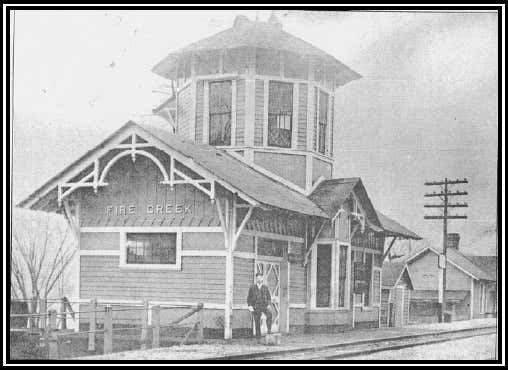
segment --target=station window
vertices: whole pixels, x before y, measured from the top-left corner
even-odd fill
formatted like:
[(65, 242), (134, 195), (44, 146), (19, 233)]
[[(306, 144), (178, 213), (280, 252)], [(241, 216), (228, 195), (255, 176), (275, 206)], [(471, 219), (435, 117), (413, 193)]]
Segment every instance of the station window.
[(318, 150), (320, 154), (325, 154), (326, 150), (327, 133), (328, 125), (328, 94), (324, 93), (325, 92), (320, 91), (319, 98), (319, 108), (318, 131)]
[(209, 84), (209, 144), (215, 146), (227, 146), (231, 145), (231, 128), (232, 106), (232, 87), (231, 81), (216, 81)]
[(316, 307), (330, 307), (331, 303), (331, 287), (332, 265), (332, 244), (321, 244), (317, 246), (317, 250), (316, 291)]
[(176, 239), (176, 233), (126, 233), (126, 264), (136, 264), (167, 265), (176, 264)]
[(294, 84), (274, 81), (270, 81), (269, 86), (268, 128), (268, 145), (271, 146), (287, 148), (291, 148), (292, 127), (293, 105), (293, 85)]

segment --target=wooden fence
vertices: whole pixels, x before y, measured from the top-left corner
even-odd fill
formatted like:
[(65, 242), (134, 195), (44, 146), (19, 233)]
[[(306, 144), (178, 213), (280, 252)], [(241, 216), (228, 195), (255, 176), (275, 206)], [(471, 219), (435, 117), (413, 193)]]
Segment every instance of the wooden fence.
[[(204, 317), (203, 302), (193, 306), (189, 305), (168, 306), (154, 305), (150, 306), (149, 301), (143, 301), (142, 307), (132, 307), (113, 309), (112, 304), (104, 304), (104, 310), (99, 310), (97, 299), (89, 300), (87, 311), (67, 311), (72, 302), (64, 299), (57, 301), (60, 303), (58, 311), (54, 309), (48, 309), (48, 300), (42, 298), (37, 303), (38, 311), (37, 313), (10, 313), (10, 319), (26, 319), (27, 324), (25, 328), (11, 328), (11, 331), (39, 331), (44, 344), (48, 350), (48, 358), (53, 359), (60, 359), (60, 348), (63, 342), (73, 336), (88, 335), (88, 351), (96, 351), (97, 334), (103, 334), (103, 354), (113, 353), (113, 333), (123, 332), (135, 329), (141, 329), (140, 340), (140, 349), (147, 349), (151, 339), (152, 348), (160, 348), (161, 336), (161, 328), (167, 328), (176, 327), (191, 316), (197, 315), (197, 319), (179, 342), (180, 345), (186, 343), (193, 332), (196, 332), (198, 342), (203, 342)], [(141, 315), (141, 325), (136, 327), (113, 327), (113, 313), (122, 311), (139, 311)], [(65, 321), (68, 315), (80, 315), (89, 314), (89, 330), (83, 331), (79, 330), (71, 331), (66, 329)], [(161, 311), (167, 309), (174, 309), (176, 308), (187, 308), (191, 310), (168, 323), (161, 324)], [(97, 329), (97, 317), (98, 313), (103, 313), (103, 329)], [(81, 301), (74, 303), (87, 304)], [(151, 338), (149, 338), (149, 330), (151, 330)], [(149, 313), (152, 315), (149, 323)]]

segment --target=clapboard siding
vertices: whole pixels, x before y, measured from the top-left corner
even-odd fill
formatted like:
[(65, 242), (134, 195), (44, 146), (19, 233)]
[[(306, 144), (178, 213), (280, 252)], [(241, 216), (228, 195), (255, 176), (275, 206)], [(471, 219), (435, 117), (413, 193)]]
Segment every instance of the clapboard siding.
[(372, 307), (367, 310), (363, 309), (360, 307), (356, 307), (355, 310), (355, 322), (378, 322), (379, 318), (379, 311), (378, 307), (373, 306), (375, 307)]
[(290, 268), (289, 297), (290, 303), (306, 304), (305, 293), (305, 267), (302, 266), (301, 263), (291, 263)]
[(312, 179), (313, 183), (314, 182), (321, 176), (322, 176), (326, 179), (330, 179), (332, 175), (332, 164), (328, 162), (321, 160), (317, 158), (313, 158)]
[(263, 146), (263, 141), (264, 109), (264, 80), (255, 80), (255, 116), (254, 139), (254, 146)]
[(221, 232), (209, 233), (205, 233), (200, 232), (196, 233), (182, 233), (182, 250), (218, 250), (222, 251), (226, 249), (225, 248), (224, 234)]
[(200, 143), (203, 139), (203, 127), (204, 95), (204, 81), (201, 80), (197, 82), (196, 95), (196, 114), (195, 121), (196, 125), (195, 130), (195, 138), (196, 142)]
[(247, 297), (249, 288), (253, 283), (254, 279), (254, 259), (235, 258), (234, 259), (234, 270), (233, 293), (234, 296), (233, 301), (234, 304), (246, 304)]
[[(429, 250), (408, 265), (409, 270), (415, 290), (435, 290), (438, 285), (438, 255)], [(470, 290), (470, 277), (462, 271), (449, 263), (447, 263), (446, 274), (446, 286), (448, 290)]]
[(308, 106), (307, 108), (308, 100), (307, 102), (308, 88), (308, 84), (299, 84), (298, 105), (299, 109), (298, 116), (298, 135), (297, 144), (298, 150), (307, 150), (307, 114)]
[(313, 150), (317, 152), (317, 137), (318, 117), (318, 88), (316, 87), (314, 88), (313, 109), (313, 128), (312, 132), (313, 132), (312, 136), (313, 144)]
[(245, 101), (246, 103), (245, 94), (245, 80), (237, 80), (237, 88), (236, 95), (237, 93), (236, 104), (236, 145), (240, 146), (245, 144)]
[(182, 257), (182, 267), (180, 271), (120, 268), (118, 256), (80, 256), (80, 298), (86, 299), (95, 298), (99, 299), (150, 300), (184, 302), (224, 303), (225, 281), (225, 257)]
[(305, 156), (301, 155), (287, 154), (277, 153), (255, 152), (254, 157), (254, 162), (260, 166), (285, 179), (303, 188), (305, 187), (305, 178), (306, 174), (305, 171), (306, 161)]
[(192, 105), (191, 84), (182, 90), (178, 93), (177, 106), (177, 117), (178, 121), (177, 124), (177, 130), (180, 135), (185, 137), (190, 138), (190, 127), (192, 120)]
[(330, 156), (333, 157), (334, 149), (334, 139), (335, 119), (335, 101), (334, 96), (331, 96), (330, 99), (331, 110), (330, 125), (330, 133), (331, 137), (330, 138), (331, 143), (330, 150)]
[(314, 325), (318, 326), (323, 325), (329, 326), (332, 325), (351, 325), (351, 314), (349, 311), (335, 310), (312, 310), (306, 312), (306, 321), (307, 325)]
[(119, 250), (120, 242), (120, 238), (119, 233), (115, 232), (109, 233), (80, 233), (80, 239), (79, 248), (82, 250)]

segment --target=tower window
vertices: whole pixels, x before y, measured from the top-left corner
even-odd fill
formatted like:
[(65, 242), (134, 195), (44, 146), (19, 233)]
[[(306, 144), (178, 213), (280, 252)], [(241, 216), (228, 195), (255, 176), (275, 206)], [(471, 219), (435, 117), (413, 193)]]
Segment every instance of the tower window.
[(293, 104), (293, 84), (289, 83), (270, 81), (269, 88), (268, 126), (268, 145), (277, 147), (290, 148), (291, 146), (292, 128)]
[(216, 146), (227, 146), (231, 145), (231, 127), (232, 105), (232, 92), (231, 81), (218, 81), (209, 83), (209, 144)]
[(328, 119), (328, 94), (324, 93), (325, 92), (320, 91), (319, 100), (319, 114), (318, 129), (319, 129), (318, 136), (318, 149), (319, 153), (325, 154), (326, 148), (327, 133)]

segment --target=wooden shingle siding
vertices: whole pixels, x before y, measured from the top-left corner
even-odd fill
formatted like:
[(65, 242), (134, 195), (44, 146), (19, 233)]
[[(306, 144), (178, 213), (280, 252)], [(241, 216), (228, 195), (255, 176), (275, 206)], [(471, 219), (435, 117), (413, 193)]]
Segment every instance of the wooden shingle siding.
[(312, 181), (315, 182), (320, 176), (324, 176), (326, 179), (330, 179), (332, 175), (332, 164), (328, 162), (326, 162), (317, 158), (313, 158), (313, 160)]
[(249, 287), (253, 284), (254, 280), (254, 259), (234, 258), (234, 259), (234, 270), (233, 293), (234, 298), (233, 301), (234, 304), (246, 304)]
[(237, 80), (237, 90), (236, 95), (237, 93), (236, 104), (236, 145), (240, 146), (245, 144), (245, 84), (245, 80)]
[(179, 135), (190, 138), (190, 127), (192, 119), (191, 115), (192, 109), (192, 103), (191, 86), (189, 85), (178, 93), (177, 118), (178, 116), (177, 129)]
[(203, 106), (204, 100), (204, 81), (201, 80), (197, 82), (196, 99), (196, 110), (195, 125), (196, 123), (195, 132), (195, 142), (201, 143), (203, 139), (203, 116), (204, 104)]
[(242, 235), (238, 239), (235, 251), (242, 252), (246, 252), (253, 253), (255, 248), (254, 242), (254, 236)]
[(255, 116), (254, 139), (254, 146), (263, 146), (263, 141), (264, 109), (264, 80), (255, 80)]
[[(150, 159), (137, 155), (135, 163), (129, 156), (122, 158), (114, 164), (107, 176), (108, 186), (99, 189), (96, 195), (92, 189), (84, 189), (80, 192), (81, 196), (80, 218), (81, 226), (219, 226), (220, 224), (215, 207), (211, 203), (208, 196), (191, 185), (176, 185), (172, 192), (170, 186), (160, 183), (163, 179), (162, 175), (156, 165)], [(161, 205), (190, 205), (190, 213), (165, 213), (148, 213), (148, 206)], [(107, 206), (134, 206), (135, 213), (117, 214), (114, 210), (108, 214)]]
[(301, 155), (275, 153), (255, 152), (254, 159), (254, 163), (291, 182), (303, 188), (305, 187), (306, 175), (305, 171), (306, 161), (305, 156)]
[(305, 293), (305, 267), (301, 266), (301, 263), (290, 263), (290, 274), (289, 291), (290, 303), (306, 304)]
[(298, 150), (307, 150), (307, 105), (308, 103), (307, 98), (308, 92), (308, 88), (307, 84), (299, 84), (299, 93), (298, 95), (299, 99), (298, 108), (299, 106), (298, 119), (298, 137), (297, 146)]
[(339, 241), (344, 242), (349, 242), (350, 238), (350, 231), (348, 217), (344, 213), (339, 215), (339, 216), (336, 220), (337, 223), (338, 221), (338, 237)]
[(79, 246), (80, 250), (119, 250), (120, 244), (119, 233), (115, 232), (109, 233), (80, 233), (80, 241)]
[(221, 232), (216, 232), (204, 233), (200, 232), (196, 233), (191, 233), (184, 232), (182, 235), (182, 250), (215, 250), (224, 251), (225, 247), (224, 234)]
[(225, 257), (182, 257), (182, 267), (180, 271), (119, 268), (119, 256), (80, 256), (80, 298), (87, 299), (95, 298), (99, 299), (148, 300), (186, 302), (224, 303), (225, 281)]

